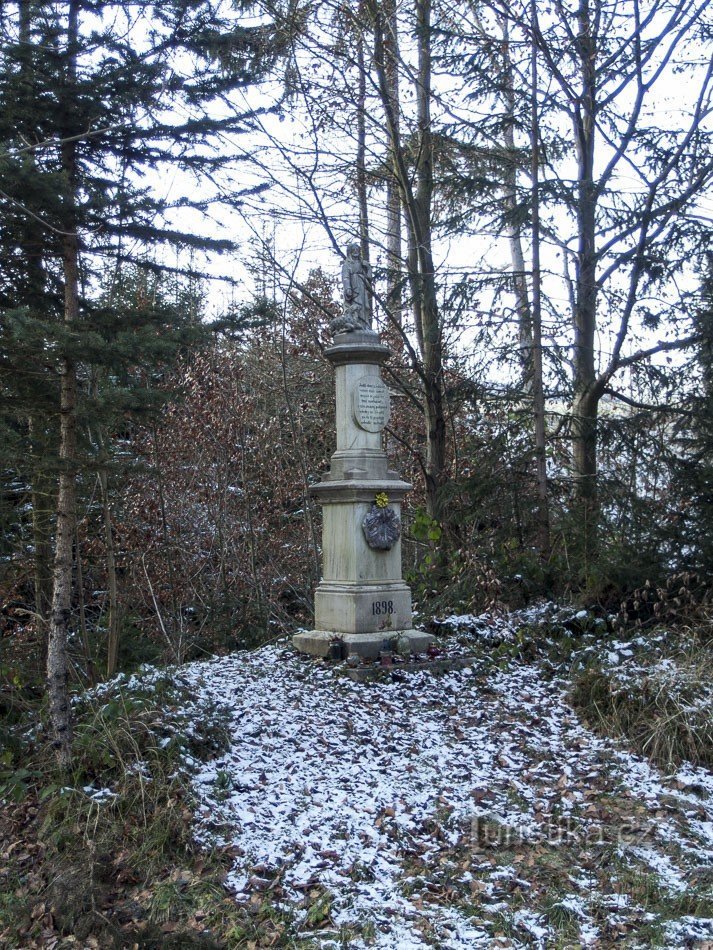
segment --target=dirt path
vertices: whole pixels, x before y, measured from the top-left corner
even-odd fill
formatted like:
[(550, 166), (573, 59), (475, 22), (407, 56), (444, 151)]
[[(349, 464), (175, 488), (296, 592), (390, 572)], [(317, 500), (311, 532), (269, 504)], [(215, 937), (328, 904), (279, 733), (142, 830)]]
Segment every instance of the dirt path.
[(507, 670), (481, 675), (476, 668), (438, 677), (417, 673), (398, 682), (357, 684), (280, 646), (183, 668), (195, 689), (230, 706), (235, 742), (225, 755), (199, 770), (194, 781), (201, 804), (198, 816), (200, 839), (232, 846), (235, 859), (229, 881), (238, 901), (292, 915), (305, 946), (371, 945), (383, 948), (527, 946), (704, 946), (713, 939), (713, 775), (687, 767), (665, 778), (640, 759), (585, 729), (564, 700), (564, 683), (546, 677), (536, 666), (511, 664)]

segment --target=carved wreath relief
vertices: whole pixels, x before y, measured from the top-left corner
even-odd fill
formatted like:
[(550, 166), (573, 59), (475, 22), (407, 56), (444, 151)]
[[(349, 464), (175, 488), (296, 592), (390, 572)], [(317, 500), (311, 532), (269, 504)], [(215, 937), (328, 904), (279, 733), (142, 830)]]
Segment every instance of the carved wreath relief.
[(401, 529), (401, 524), (399, 516), (393, 506), (381, 507), (374, 503), (363, 519), (362, 526), (368, 546), (375, 550), (390, 550), (400, 537)]

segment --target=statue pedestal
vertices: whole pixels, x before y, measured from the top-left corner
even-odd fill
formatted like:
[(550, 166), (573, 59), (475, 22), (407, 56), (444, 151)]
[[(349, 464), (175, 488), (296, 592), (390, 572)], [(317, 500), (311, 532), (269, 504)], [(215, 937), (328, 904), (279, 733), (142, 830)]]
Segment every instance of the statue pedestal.
[[(298, 634), (292, 640), (300, 651), (326, 657), (334, 640), (342, 641), (341, 653), (377, 658), (386, 641), (400, 640), (399, 647), (403, 651), (407, 639), (412, 652), (422, 652), (434, 638), (412, 628), (411, 592), (402, 579), (400, 529), (401, 502), (411, 486), (389, 470), (381, 434), (389, 419), (389, 392), (381, 379), (380, 368), (391, 354), (371, 330), (338, 334), (325, 354), (335, 367), (337, 448), (332, 457), (330, 472), (311, 491), (323, 507), (323, 577), (315, 593), (315, 630)], [(372, 526), (368, 539), (363, 524), (368, 515)]]

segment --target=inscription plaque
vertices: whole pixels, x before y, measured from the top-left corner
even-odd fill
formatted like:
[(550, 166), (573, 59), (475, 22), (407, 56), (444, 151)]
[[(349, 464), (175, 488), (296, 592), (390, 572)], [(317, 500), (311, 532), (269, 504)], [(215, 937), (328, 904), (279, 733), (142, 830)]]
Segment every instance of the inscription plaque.
[(364, 376), (357, 381), (354, 393), (354, 416), (357, 423), (364, 430), (370, 432), (378, 432), (384, 429), (389, 420), (390, 412), (390, 398), (388, 389), (381, 379), (375, 376)]

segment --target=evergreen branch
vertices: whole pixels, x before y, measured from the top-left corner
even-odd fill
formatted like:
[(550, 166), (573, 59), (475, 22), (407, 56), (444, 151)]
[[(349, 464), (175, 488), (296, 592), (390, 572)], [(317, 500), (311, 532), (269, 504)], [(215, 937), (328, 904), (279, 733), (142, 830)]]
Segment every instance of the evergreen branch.
[(45, 228), (49, 230), (53, 233), (65, 237), (77, 237), (76, 232), (68, 232), (57, 228), (45, 221), (25, 205), (21, 202), (1, 190), (0, 191), (0, 197), (21, 210), (26, 214)]

